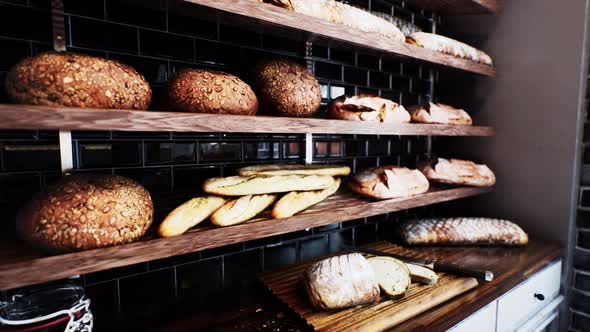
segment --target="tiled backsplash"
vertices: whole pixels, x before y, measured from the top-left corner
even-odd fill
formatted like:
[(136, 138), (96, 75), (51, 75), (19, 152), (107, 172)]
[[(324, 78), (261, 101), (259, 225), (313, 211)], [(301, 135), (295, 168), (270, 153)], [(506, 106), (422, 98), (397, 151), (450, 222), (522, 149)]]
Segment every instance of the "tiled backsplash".
[[(205, 13), (197, 6), (159, 0), (141, 2), (106, 0), (65, 0), (67, 50), (117, 59), (132, 66), (147, 78), (154, 90), (153, 109), (161, 107), (161, 93), (168, 79), (181, 68), (203, 66), (219, 68), (242, 75), (256, 57), (271, 54), (292, 57), (304, 62), (305, 43), (269, 34), (262, 30), (239, 28)], [(113, 318), (157, 311), (168, 304), (189, 298), (196, 307), (229, 290), (241, 295), (253, 287), (255, 274), (353, 246), (392, 237), (392, 226), (396, 219), (407, 215), (430, 214), (430, 207), (378, 217), (351, 221), (190, 254), (85, 275), (78, 278), (92, 298), (98, 328), (106, 329), (106, 322)], [(126, 132), (73, 132), (74, 172), (114, 173), (137, 179), (149, 189), (156, 201), (156, 222), (173, 207), (164, 204), (158, 205), (158, 198), (174, 193), (185, 197), (199, 194), (201, 182), (208, 177), (233, 175), (236, 168), (253, 163), (302, 163), (305, 157), (304, 136), (289, 134)], [(393, 58), (377, 56), (350, 49), (312, 45), (312, 68), (322, 87), (323, 106), (331, 98), (344, 94), (373, 93), (408, 105), (431, 99), (431, 79), (437, 79), (438, 72), (430, 67)], [(5, 236), (14, 236), (14, 215), (18, 206), (60, 175), (57, 133), (42, 131), (1, 131), (0, 136), (0, 208), (3, 213), (0, 229)], [(352, 135), (314, 135), (313, 163), (344, 163), (355, 170), (385, 164), (415, 165), (416, 161), (427, 157), (427, 137)], [(12, 0), (0, 2), (0, 101), (7, 101), (3, 84), (8, 69), (23, 57), (52, 49), (48, 0)], [(429, 31), (432, 20), (430, 14), (409, 9), (401, 1), (357, 0), (348, 3), (389, 13), (410, 20)], [(12, 291), (3, 291), (4, 298)]]

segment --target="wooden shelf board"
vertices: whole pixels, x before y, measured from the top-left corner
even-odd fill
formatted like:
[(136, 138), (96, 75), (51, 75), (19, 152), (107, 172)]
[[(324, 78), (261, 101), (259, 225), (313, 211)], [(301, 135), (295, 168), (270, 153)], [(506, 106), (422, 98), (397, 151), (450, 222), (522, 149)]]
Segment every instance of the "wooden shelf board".
[[(191, 3), (214, 9), (230, 15), (237, 15), (247, 19), (258, 25), (269, 26), (276, 28), (294, 29), (299, 32), (303, 32), (306, 39), (313, 41), (342, 43), (399, 56), (411, 58), (486, 76), (495, 77), (495, 67), (448, 55), (397, 41), (375, 34), (365, 32), (342, 25), (323, 20), (268, 4), (262, 3), (252, 0), (182, 0), (186, 3)], [(265, 29), (265, 32), (273, 33), (273, 29)]]
[(0, 129), (34, 129), (57, 130), (109, 130), (134, 131), (214, 132), (282, 133), (319, 133), (385, 135), (462, 136), (491, 136), (495, 134), (493, 127), (479, 126), (458, 126), (415, 124), (394, 124), (366, 123), (350, 121), (306, 118), (296, 118), (261, 116), (250, 116), (150, 111), (96, 109), (0, 104)]
[(119, 246), (51, 256), (42, 256), (40, 252), (31, 249), (24, 243), (0, 241), (0, 289), (10, 289), (65, 278), (78, 274), (84, 274), (209, 249), (256, 239), (288, 233), (335, 223), (378, 215), (478, 195), (489, 192), (491, 188), (458, 187), (460, 188), (433, 188), (426, 193), (407, 198), (378, 201), (371, 201), (347, 192), (338, 193), (324, 201), (301, 213), (291, 217), (282, 219), (269, 219), (267, 214), (245, 224), (222, 228), (202, 225), (180, 236), (169, 238), (149, 238), (133, 243)]
[(405, 0), (408, 4), (442, 15), (462, 15), (485, 14), (499, 14), (500, 10), (499, 0)]

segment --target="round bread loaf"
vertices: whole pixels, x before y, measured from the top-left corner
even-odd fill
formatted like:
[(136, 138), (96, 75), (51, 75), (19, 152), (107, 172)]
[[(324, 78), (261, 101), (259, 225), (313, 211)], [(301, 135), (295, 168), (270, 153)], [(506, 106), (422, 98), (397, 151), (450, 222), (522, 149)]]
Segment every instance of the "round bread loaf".
[(72, 175), (64, 178), (53, 185), (45, 192), (39, 194), (20, 210), (17, 219), (17, 229), (22, 236), (33, 245), (54, 251), (76, 251), (109, 246), (131, 242), (143, 236), (151, 224), (153, 217), (153, 204), (149, 193), (138, 183), (125, 177), (110, 175)]
[(168, 91), (168, 98), (169, 106), (172, 110), (179, 111), (207, 113), (249, 115), (255, 115), (258, 109), (258, 101), (256, 96), (250, 86), (235, 76), (224, 72), (205, 69), (189, 69), (179, 72), (171, 82)]
[(22, 60), (9, 71), (6, 81), (7, 94), (15, 103), (55, 106), (126, 109), (144, 110), (150, 105), (152, 92), (145, 78), (132, 68), (117, 61), (79, 54), (69, 53), (46, 52)]
[(309, 72), (305, 67), (295, 62), (283, 59), (275, 59), (260, 61), (255, 68), (254, 77), (254, 84), (261, 104), (261, 108), (265, 113), (282, 116), (301, 117), (311, 116), (318, 111), (321, 101), (321, 94), (319, 82)]

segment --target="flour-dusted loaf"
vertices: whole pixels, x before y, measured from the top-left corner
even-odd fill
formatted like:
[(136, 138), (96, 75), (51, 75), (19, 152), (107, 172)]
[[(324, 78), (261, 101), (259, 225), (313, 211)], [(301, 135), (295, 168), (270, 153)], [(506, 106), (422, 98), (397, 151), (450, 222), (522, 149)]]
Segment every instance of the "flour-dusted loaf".
[(304, 191), (325, 189), (331, 186), (334, 182), (334, 178), (330, 176), (320, 175), (286, 175), (282, 176), (251, 176), (247, 177), (241, 176), (217, 177), (206, 180), (203, 184), (203, 190), (210, 194), (226, 196), (233, 196), (254, 195), (295, 191)]
[(302, 65), (292, 60), (284, 59), (263, 59), (258, 61), (253, 71), (253, 85), (259, 100), (261, 110), (267, 114), (292, 117), (307, 117), (312, 115), (318, 111), (321, 103), (321, 95), (320, 84), (310, 72)]
[(350, 189), (362, 195), (373, 198), (380, 199), (385, 199), (410, 196), (426, 192), (429, 188), (429, 183), (425, 176), (418, 170), (412, 170), (404, 167), (394, 166), (382, 166), (363, 170), (352, 177), (348, 183)]
[(449, 105), (429, 102), (421, 105), (407, 107), (411, 115), (412, 122), (421, 123), (445, 124), (450, 125), (472, 125), (472, 120), (468, 113), (462, 109), (458, 109)]
[(490, 170), (488, 166), (482, 164), (478, 164), (467, 160), (436, 158), (421, 164), (418, 168), (425, 176), (430, 181), (449, 184), (464, 185), (483, 187), (493, 186), (496, 181), (494, 173)]
[(39, 194), (20, 210), (17, 219), (17, 228), (22, 237), (34, 245), (54, 251), (74, 251), (104, 247), (131, 242), (143, 236), (151, 224), (153, 217), (153, 204), (149, 193), (138, 183), (128, 178), (112, 175), (70, 175), (50, 186), (47, 191)]
[(360, 95), (350, 97), (342, 96), (334, 100), (328, 105), (327, 118), (356, 121), (394, 123), (407, 123), (411, 120), (410, 115), (403, 106), (390, 100), (375, 96), (367, 95)]
[(428, 49), (439, 52), (481, 63), (492, 66), (493, 63), (491, 57), (482, 51), (466, 44), (441, 35), (423, 32), (414, 32), (406, 38), (406, 41), (411, 44)]
[(46, 52), (24, 59), (11, 68), (6, 79), (6, 88), (8, 96), (16, 103), (52, 106), (145, 110), (149, 106), (152, 94), (151, 89), (145, 78), (132, 68), (117, 61), (82, 54), (68, 53)]
[(375, 273), (366, 259), (360, 253), (353, 253), (332, 257), (313, 264), (305, 271), (302, 281), (306, 292), (312, 305), (319, 310), (328, 310), (339, 309), (362, 304), (372, 303), (378, 300), (380, 293), (378, 284), (375, 277)]
[(488, 218), (477, 218), (466, 217), (462, 218), (434, 218), (410, 220), (399, 224), (399, 234), (402, 240), (408, 244), (413, 245), (468, 244), (488, 244), (511, 245), (524, 245), (528, 243), (528, 236), (519, 226), (508, 220)]
[(287, 175), (317, 175), (340, 176), (346, 176), (350, 174), (351, 170), (349, 166), (331, 165), (310, 165), (288, 164), (268, 164), (264, 165), (256, 165), (244, 167), (237, 170), (238, 174), (242, 176), (264, 175), (264, 176)]
[(262, 194), (264, 195), (247, 195), (230, 201), (214, 212), (211, 216), (211, 221), (214, 225), (223, 227), (242, 223), (254, 217), (271, 205), (276, 199), (277, 195)]
[(294, 191), (287, 194), (280, 199), (274, 206), (272, 210), (272, 215), (274, 219), (286, 218), (306, 209), (322, 201), (337, 191), (340, 185), (341, 181), (339, 178), (334, 181), (333, 185), (323, 190), (307, 191)]
[(168, 89), (168, 105), (171, 110), (177, 111), (222, 114), (253, 115), (257, 113), (258, 107), (258, 101), (256, 96), (250, 86), (234, 75), (224, 72), (207, 69), (187, 69), (180, 72), (170, 81)]
[(213, 196), (212, 196), (194, 198), (184, 203), (176, 208), (171, 212), (167, 216), (160, 225), (158, 229), (158, 234), (163, 237), (169, 237), (179, 235), (184, 233), (191, 228), (197, 225), (207, 218), (227, 202), (225, 198)]

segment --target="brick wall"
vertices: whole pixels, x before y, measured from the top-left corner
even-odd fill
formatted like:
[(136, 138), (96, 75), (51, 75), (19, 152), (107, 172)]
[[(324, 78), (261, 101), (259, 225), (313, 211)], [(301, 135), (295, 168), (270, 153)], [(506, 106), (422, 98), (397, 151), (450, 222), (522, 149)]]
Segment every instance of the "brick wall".
[[(256, 289), (255, 274), (336, 251), (346, 246), (354, 246), (381, 239), (392, 239), (391, 226), (399, 218), (433, 213), (429, 207), (399, 213), (341, 223), (298, 232), (80, 276), (76, 281), (84, 285), (92, 300), (98, 328), (108, 330), (108, 322), (119, 317), (127, 318), (158, 312), (169, 304), (187, 300), (196, 308), (230, 292), (239, 301), (247, 301), (252, 290)], [(223, 20), (218, 20), (196, 6), (181, 6), (176, 2), (153, 0), (145, 3), (109, 0), (65, 0), (67, 50), (117, 59), (131, 65), (148, 79), (154, 91), (153, 109), (159, 108), (163, 88), (170, 77), (181, 68), (205, 66), (223, 69), (240, 75), (254, 57), (271, 53), (304, 61), (304, 41), (275, 37), (262, 30), (238, 28)], [(263, 162), (300, 163), (304, 158), (303, 135), (284, 134), (131, 132), (74, 132), (73, 136), (74, 172), (112, 173), (134, 178), (146, 186), (156, 201), (156, 222), (184, 198), (199, 194), (199, 184), (206, 178), (233, 174), (233, 170), (244, 165)], [(436, 70), (424, 65), (368, 54), (348, 48), (335, 48), (313, 45), (313, 72), (322, 85), (323, 105), (331, 98), (342, 94), (373, 93), (408, 105), (431, 99), (430, 78), (438, 76)], [(0, 210), (3, 216), (0, 226), (3, 236), (14, 236), (14, 216), (16, 209), (33, 194), (60, 176), (57, 133), (49, 131), (1, 131), (0, 136)], [(412, 166), (427, 153), (426, 137), (339, 135), (314, 135), (314, 163), (345, 163), (355, 170), (377, 165), (396, 164)], [(52, 48), (48, 0), (13, 0), (0, 2), (0, 81), (2, 85), (8, 69), (19, 59)], [(433, 15), (407, 8), (401, 1), (347, 1), (363, 7), (390, 13), (414, 22), (429, 31)], [(4, 87), (0, 86), (0, 102), (6, 102)], [(3, 290), (2, 296), (5, 300), (15, 290)]]

